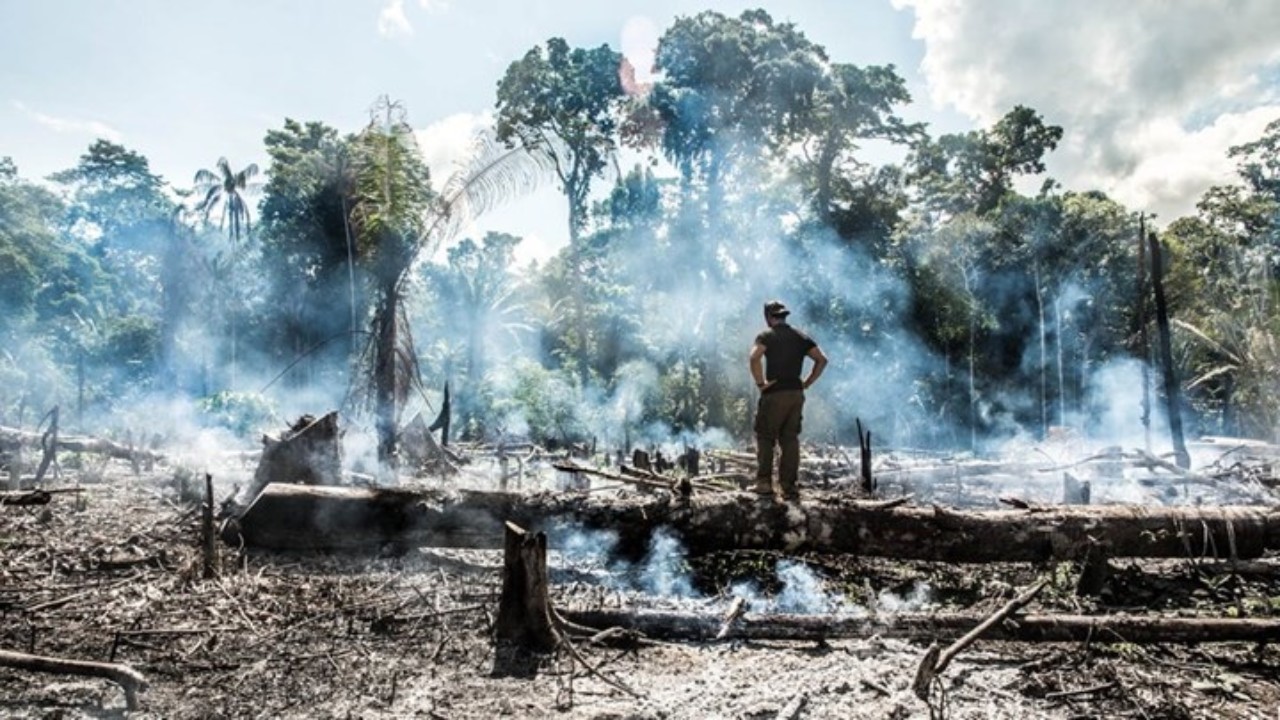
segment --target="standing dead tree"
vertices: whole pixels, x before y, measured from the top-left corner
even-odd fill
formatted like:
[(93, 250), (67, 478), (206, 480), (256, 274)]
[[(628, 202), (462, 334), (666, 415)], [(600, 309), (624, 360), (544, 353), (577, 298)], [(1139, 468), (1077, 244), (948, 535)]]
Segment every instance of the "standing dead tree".
[(1180, 410), (1180, 394), (1171, 349), (1171, 335), (1168, 311), (1163, 284), (1163, 262), (1161, 244), (1155, 234), (1153, 231), (1147, 235), (1151, 254), (1152, 276), (1152, 284), (1155, 298), (1161, 357), (1168, 418), (1173, 446), (1178, 467), (1185, 469), (1190, 468), (1190, 457), (1186, 446)]

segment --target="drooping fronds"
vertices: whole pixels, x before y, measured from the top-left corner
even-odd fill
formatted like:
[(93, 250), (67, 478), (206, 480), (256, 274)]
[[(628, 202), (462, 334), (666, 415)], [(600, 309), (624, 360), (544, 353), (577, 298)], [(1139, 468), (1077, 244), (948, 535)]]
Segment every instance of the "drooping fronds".
[(429, 254), (454, 237), (467, 224), (505, 202), (535, 191), (555, 175), (551, 161), (542, 153), (531, 153), (521, 146), (510, 148), (497, 140), (492, 130), (486, 129), (476, 134), (467, 157), (459, 163), (445, 184), (419, 244)]

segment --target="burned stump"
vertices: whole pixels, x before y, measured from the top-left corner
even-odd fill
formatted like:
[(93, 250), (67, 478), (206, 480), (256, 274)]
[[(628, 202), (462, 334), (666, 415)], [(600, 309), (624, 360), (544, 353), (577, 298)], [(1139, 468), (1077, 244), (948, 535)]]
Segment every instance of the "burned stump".
[(551, 615), (546, 557), (547, 541), (543, 532), (531, 533), (509, 521), (505, 526), (504, 567), (503, 582), (498, 611), (494, 626), (494, 637), (497, 642), (531, 652), (549, 652), (557, 645), (558, 638)]
[(275, 482), (325, 486), (341, 484), (341, 448), (337, 412), (331, 412), (317, 419), (309, 415), (303, 416), (279, 438), (263, 437), (263, 451), (250, 488), (250, 497), (254, 497), (269, 483)]

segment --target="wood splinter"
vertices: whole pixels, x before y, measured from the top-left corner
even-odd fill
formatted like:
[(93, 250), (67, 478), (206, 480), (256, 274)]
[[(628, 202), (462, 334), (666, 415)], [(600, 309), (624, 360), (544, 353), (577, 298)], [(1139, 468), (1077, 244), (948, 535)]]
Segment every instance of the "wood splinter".
[(35, 655), (11, 651), (0, 650), (0, 667), (7, 667), (21, 670), (102, 678), (110, 680), (119, 685), (124, 691), (128, 710), (135, 712), (138, 708), (138, 692), (146, 690), (149, 684), (143, 675), (129, 666), (122, 664), (75, 660)]

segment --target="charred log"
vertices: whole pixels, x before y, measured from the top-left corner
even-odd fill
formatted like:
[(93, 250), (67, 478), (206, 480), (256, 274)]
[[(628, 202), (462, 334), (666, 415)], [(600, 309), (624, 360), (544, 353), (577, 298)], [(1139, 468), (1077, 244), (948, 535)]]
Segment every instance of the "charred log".
[(1280, 509), (1250, 507), (1080, 506), (1026, 510), (966, 511), (860, 502), (832, 494), (798, 503), (767, 502), (742, 493), (721, 492), (678, 498), (669, 494), (616, 498), (570, 493), (518, 494), (468, 491), (451, 496), (418, 491), (340, 487), (305, 487), (272, 483), (237, 520), (246, 543), (262, 547), (306, 549), (375, 546), (393, 539), (412, 545), (501, 547), (503, 522), (510, 521), (535, 530), (567, 523), (616, 533), (621, 554), (642, 555), (652, 534), (664, 526), (677, 536), (692, 555), (734, 549), (834, 553), (953, 562), (1040, 561), (1082, 558), (1093, 542), (1107, 541), (1111, 557), (1206, 557), (1248, 559), (1280, 547)]
[[(1095, 616), (1077, 615), (1033, 614), (1012, 616), (983, 630), (984, 639), (1031, 642), (1074, 642), (1129, 643), (1274, 642), (1280, 639), (1280, 620), (1256, 618), (1236, 619), (1109, 615)], [(738, 618), (727, 636), (736, 639), (812, 641), (872, 637), (926, 640), (960, 638), (980, 625), (987, 617), (970, 613), (902, 613), (881, 618), (822, 615), (746, 614)], [(618, 627), (639, 632), (652, 639), (696, 641), (713, 641), (723, 625), (722, 617), (708, 614), (629, 610), (559, 610), (560, 615), (574, 624), (600, 630)]]

